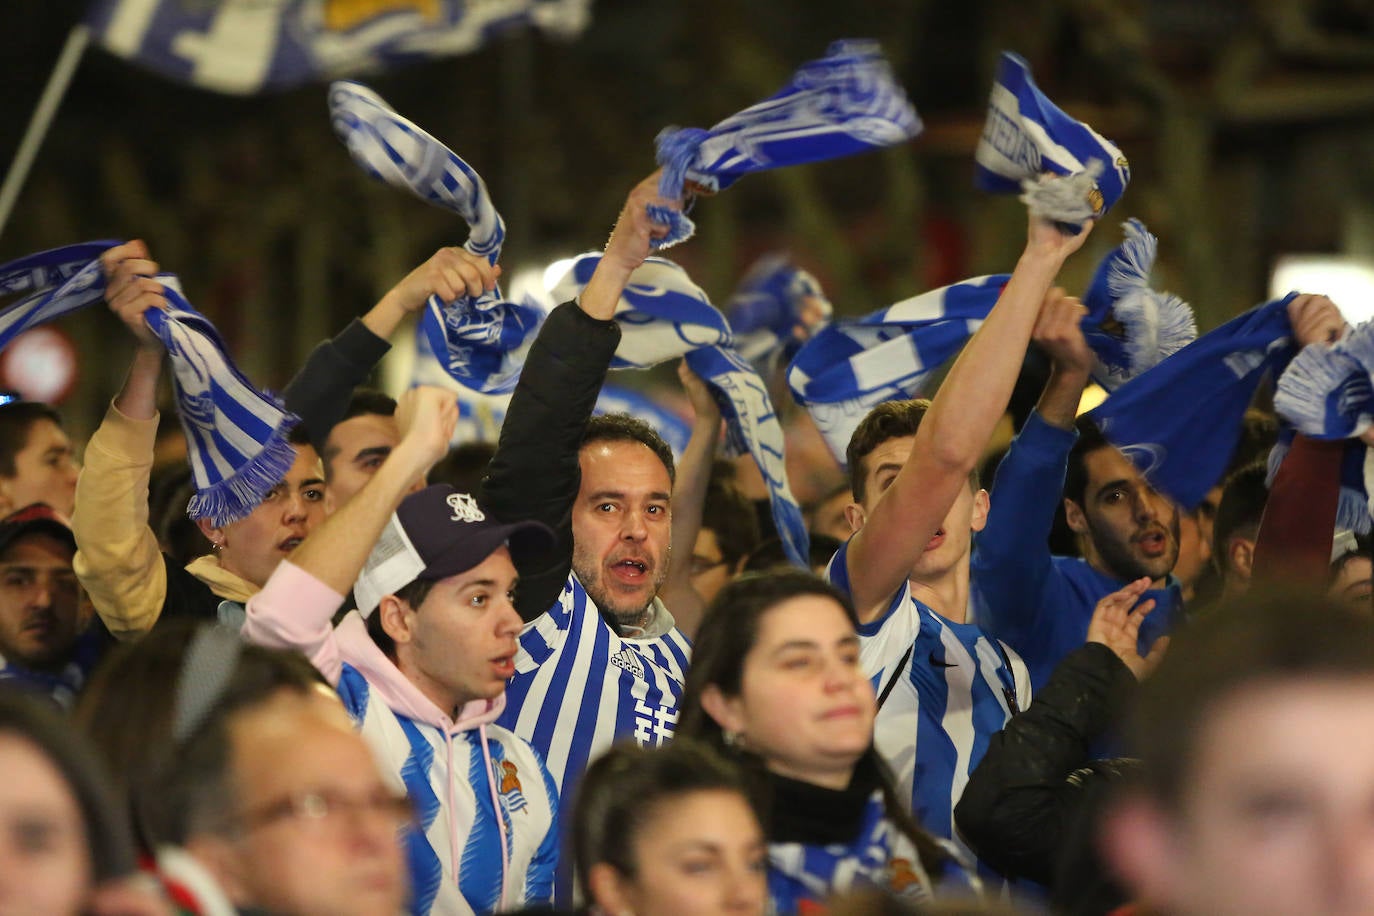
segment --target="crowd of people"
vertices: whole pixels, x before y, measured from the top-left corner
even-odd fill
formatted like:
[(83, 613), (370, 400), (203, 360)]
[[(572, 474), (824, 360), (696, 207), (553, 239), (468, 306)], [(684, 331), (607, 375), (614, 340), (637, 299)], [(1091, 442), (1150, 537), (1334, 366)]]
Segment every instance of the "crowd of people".
[[(167, 523), (182, 507), (151, 485), (165, 345), (143, 316), (169, 304), (149, 247), (137, 240), (105, 251), (106, 303), (130, 331), (135, 356), (78, 469), (58, 412), (26, 401), (0, 406), (0, 913), (451, 914), (583, 909), (605, 914), (1007, 912), (1234, 914), (1374, 912), (1374, 767), (1374, 726), (1374, 638), (1368, 541), (1333, 527), (1344, 443), (1295, 438), (1271, 489), (1261, 464), (1281, 430), (1258, 410), (1234, 430), (1230, 470), (1199, 506), (1182, 508), (1077, 410), (1095, 363), (1082, 326), (1086, 308), (1055, 281), (1089, 235), (1032, 215), (1015, 271), (930, 400), (887, 400), (864, 415), (848, 444), (848, 487), (813, 506), (812, 570), (789, 566), (767, 522), (719, 460), (722, 411), (705, 382), (684, 365), (679, 374), (696, 418), (681, 456), (640, 418), (593, 413), (621, 337), (616, 305), (666, 226), (650, 214), (681, 203), (661, 197), (657, 173), (632, 189), (586, 287), (549, 313), (528, 352), (495, 447), (450, 455), (459, 410), (450, 390), (416, 386), (396, 399), (363, 387), (394, 331), (434, 293), (446, 300), (492, 291), (501, 268), (458, 248), (442, 249), (311, 357), (283, 393), (297, 426), (291, 465), (246, 518), (195, 523), (202, 552), (179, 550)], [(983, 460), (1033, 344), (1053, 366), (1039, 400), (987, 482)], [(1298, 295), (1284, 312), (1295, 345), (1326, 348), (1347, 332), (1339, 311), (1323, 296)]]

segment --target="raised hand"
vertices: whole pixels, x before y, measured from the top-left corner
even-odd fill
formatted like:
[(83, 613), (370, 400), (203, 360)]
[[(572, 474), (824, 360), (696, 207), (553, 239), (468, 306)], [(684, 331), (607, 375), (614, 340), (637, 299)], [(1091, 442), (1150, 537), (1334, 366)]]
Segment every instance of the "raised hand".
[(1150, 586), (1150, 577), (1141, 577), (1098, 601), (1089, 624), (1087, 642), (1098, 642), (1108, 647), (1120, 658), (1139, 680), (1155, 669), (1167, 649), (1168, 637), (1158, 638), (1146, 656), (1142, 657), (1138, 650), (1138, 633), (1143, 619), (1154, 609), (1155, 603), (1152, 599), (1136, 605), (1140, 597)]
[(401, 442), (392, 453), (401, 452), (412, 464), (410, 469), (413, 475), (423, 476), (436, 463), (446, 455), (458, 418), (458, 406), (453, 392), (432, 386), (418, 386), (405, 392), (398, 401), (396, 419), (401, 435)]
[(1068, 234), (1051, 221), (1032, 215), (1029, 218), (1027, 238), (1027, 252), (1057, 258), (1062, 261), (1081, 248), (1095, 225), (1095, 221), (1090, 221), (1084, 224), (1080, 232), (1075, 235)]
[(1054, 361), (1056, 368), (1085, 375), (1089, 373), (1094, 363), (1094, 355), (1087, 343), (1081, 323), (1088, 311), (1076, 297), (1069, 296), (1062, 288), (1053, 287), (1046, 293), (1031, 337)]
[(162, 343), (145, 322), (143, 315), (148, 308), (168, 308), (163, 284), (153, 278), (159, 271), (159, 265), (152, 260), (146, 243), (141, 240), (134, 240), (108, 250), (101, 255), (101, 261), (107, 280), (105, 298), (111, 309), (129, 329), (142, 349), (161, 350)]
[(1328, 297), (1321, 295), (1304, 294), (1296, 297), (1289, 303), (1287, 311), (1299, 347), (1318, 342), (1326, 344), (1335, 343), (1344, 331), (1346, 323), (1338, 308)]
[(406, 313), (418, 311), (433, 293), (447, 303), (465, 297), (477, 297), (494, 289), (502, 272), (500, 265), (492, 265), (485, 257), (473, 255), (461, 247), (446, 247), (440, 249), (393, 287), (387, 296)]

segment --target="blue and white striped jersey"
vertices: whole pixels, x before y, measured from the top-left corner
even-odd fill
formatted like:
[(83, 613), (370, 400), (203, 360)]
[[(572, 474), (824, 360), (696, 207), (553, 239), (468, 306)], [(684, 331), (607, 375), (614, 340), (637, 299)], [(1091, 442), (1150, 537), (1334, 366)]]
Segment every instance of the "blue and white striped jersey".
[[(445, 731), (393, 711), (378, 697), (360, 671), (345, 662), (336, 689), (388, 777), (399, 779), (415, 806), (418, 828), (406, 833), (406, 851), (412, 884), (411, 914), (465, 915), (491, 912), (503, 903), (501, 833), (504, 828), (508, 861), (504, 908), (551, 902), (559, 854), (558, 797), (553, 778), (530, 745), (494, 724), (445, 735)], [(500, 805), (500, 824), (496, 817), (493, 788)]]
[[(860, 662), (882, 700), (875, 726), (875, 747), (894, 770), (900, 791), (910, 799), (914, 816), (935, 836), (952, 840), (967, 860), (975, 859), (954, 830), (953, 811), (971, 772), (984, 755), (990, 737), (1000, 730), (1013, 713), (1029, 704), (1031, 688), (1027, 667), (1015, 652), (974, 624), (954, 623), (915, 599), (905, 582), (881, 618), (860, 627)], [(847, 543), (836, 553), (825, 573), (828, 579), (847, 594), (850, 590), (846, 564)]]
[(880, 793), (875, 793), (868, 803), (862, 827), (853, 843), (820, 845), (796, 843), (770, 843), (768, 847), (768, 886), (772, 913), (778, 916), (808, 912), (813, 904), (818, 909), (831, 895), (866, 888), (881, 888), (913, 902), (930, 900), (932, 895), (931, 881), (924, 871), (914, 845), (885, 817)]
[[(655, 638), (621, 638), (604, 619), (574, 575), (570, 574), (558, 602), (546, 613), (527, 624), (521, 635), (515, 674), (506, 688), (506, 707), (497, 722), (530, 743), (544, 757), (565, 804), (570, 804), (580, 777), (592, 759), (607, 750), (616, 739), (634, 739), (641, 747), (666, 744), (675, 730), (691, 644), (674, 625)], [(672, 620), (657, 598), (655, 610), (660, 619)]]

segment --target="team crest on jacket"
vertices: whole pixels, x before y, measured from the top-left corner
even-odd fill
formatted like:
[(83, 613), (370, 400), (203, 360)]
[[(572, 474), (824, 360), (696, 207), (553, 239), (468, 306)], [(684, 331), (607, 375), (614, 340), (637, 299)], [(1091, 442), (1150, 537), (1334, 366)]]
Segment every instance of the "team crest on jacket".
[(498, 781), (500, 795), (505, 799), (508, 811), (512, 813), (523, 810), (527, 807), (527, 802), (524, 796), (521, 783), (516, 765), (508, 760), (498, 761), (493, 761), (493, 765)]

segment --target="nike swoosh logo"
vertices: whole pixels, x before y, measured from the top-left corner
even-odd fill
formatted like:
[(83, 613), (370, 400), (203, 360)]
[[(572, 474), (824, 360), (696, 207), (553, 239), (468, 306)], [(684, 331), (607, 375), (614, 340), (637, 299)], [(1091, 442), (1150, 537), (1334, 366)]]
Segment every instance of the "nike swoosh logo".
[(957, 667), (957, 663), (950, 663), (936, 657), (936, 655), (932, 652), (929, 657), (929, 663), (934, 667), (946, 668)]

